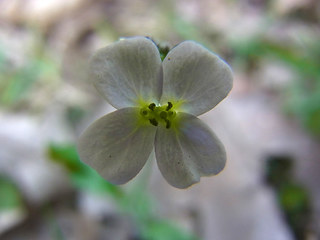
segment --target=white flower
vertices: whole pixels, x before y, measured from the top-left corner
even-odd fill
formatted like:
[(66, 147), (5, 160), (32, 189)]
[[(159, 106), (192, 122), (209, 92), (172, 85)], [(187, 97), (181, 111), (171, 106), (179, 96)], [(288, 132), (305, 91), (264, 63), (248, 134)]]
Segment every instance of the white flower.
[(162, 174), (169, 184), (178, 188), (185, 188), (199, 181), (201, 176), (206, 176), (218, 174), (224, 168), (226, 160), (226, 154), (222, 144), (206, 124), (196, 117), (210, 110), (226, 97), (232, 87), (232, 74), (228, 65), (217, 56), (193, 41), (185, 41), (173, 48), (162, 62), (156, 45), (149, 39), (142, 37), (134, 37), (119, 41), (98, 51), (91, 60), (91, 78), (96, 88), (108, 102), (118, 110), (104, 116), (93, 123), (81, 136), (78, 145), (78, 150), (81, 160), (93, 168), (104, 178), (108, 181), (115, 184), (123, 184), (135, 177), (145, 164), (154, 147), (158, 166)]

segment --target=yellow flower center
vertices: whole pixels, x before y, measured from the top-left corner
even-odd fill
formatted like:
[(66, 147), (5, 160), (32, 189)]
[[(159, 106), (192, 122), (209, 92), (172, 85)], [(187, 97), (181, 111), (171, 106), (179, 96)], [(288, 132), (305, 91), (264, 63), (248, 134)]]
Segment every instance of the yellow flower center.
[(173, 109), (173, 104), (169, 101), (168, 104), (163, 106), (158, 106), (154, 103), (152, 103), (147, 106), (141, 108), (140, 111), (140, 115), (141, 115), (143, 119), (148, 120), (151, 125), (156, 126), (160, 123), (164, 124), (167, 129), (171, 127), (173, 119), (175, 118), (176, 114), (176, 113)]

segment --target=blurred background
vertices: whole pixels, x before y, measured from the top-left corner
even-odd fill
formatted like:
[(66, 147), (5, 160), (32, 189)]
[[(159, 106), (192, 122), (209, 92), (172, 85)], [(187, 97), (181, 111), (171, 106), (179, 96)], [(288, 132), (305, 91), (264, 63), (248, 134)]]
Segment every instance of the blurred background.
[[(146, 1), (135, 0), (0, 0), (0, 239), (5, 240), (106, 240), (183, 240), (187, 239), (222, 240), (320, 240), (320, 67), (320, 2), (316, 0), (245, 0), (241, 1), (183, 0)], [(200, 183), (186, 190), (175, 189), (166, 183), (152, 158), (137, 177), (124, 186), (112, 186), (79, 161), (74, 145), (82, 131), (96, 119), (113, 110), (94, 89), (87, 74), (88, 59), (96, 50), (124, 37), (137, 35), (152, 37), (157, 42), (171, 47), (184, 40), (195, 40), (218, 54), (230, 64), (234, 72), (234, 87), (228, 97), (214, 109), (200, 117), (214, 130), (226, 147), (228, 158), (226, 168), (216, 177), (202, 178)]]

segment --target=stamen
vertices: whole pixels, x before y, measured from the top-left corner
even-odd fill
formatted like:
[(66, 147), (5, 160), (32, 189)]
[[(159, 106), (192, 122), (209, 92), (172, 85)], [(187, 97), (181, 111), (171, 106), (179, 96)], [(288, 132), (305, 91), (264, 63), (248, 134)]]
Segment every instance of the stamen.
[(168, 107), (167, 105), (166, 111), (170, 110), (173, 106), (174, 105), (170, 102), (168, 102)]
[(153, 119), (149, 119), (149, 121), (152, 125), (157, 126), (158, 126), (158, 123), (156, 119), (154, 117)]
[(155, 103), (151, 103), (148, 107), (150, 110), (154, 111), (154, 110), (156, 106), (156, 104)]

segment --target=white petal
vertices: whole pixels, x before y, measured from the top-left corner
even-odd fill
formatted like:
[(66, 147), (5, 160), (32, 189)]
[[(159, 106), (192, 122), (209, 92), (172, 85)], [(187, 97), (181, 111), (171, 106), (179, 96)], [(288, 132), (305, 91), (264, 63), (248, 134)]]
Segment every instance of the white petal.
[(173, 102), (177, 101), (181, 101), (181, 111), (190, 113), (197, 116), (206, 112), (211, 109), (227, 96), (232, 87), (232, 73), (230, 67), (216, 55), (206, 49), (197, 43), (190, 41), (185, 41), (178, 45), (169, 52), (163, 63), (164, 78), (163, 83), (163, 95), (160, 102), (164, 104), (169, 101)]
[(173, 186), (179, 188), (185, 188), (199, 181), (201, 176), (206, 176), (218, 174), (225, 167), (226, 157), (225, 148), (208, 126), (199, 119), (192, 115), (184, 113), (179, 113), (177, 116), (179, 122), (176, 129), (172, 128), (168, 129), (159, 126), (156, 134), (155, 149), (156, 157), (159, 169), (166, 180)]
[(114, 184), (121, 184), (125, 183), (137, 175), (144, 165), (148, 158), (153, 148), (156, 129), (155, 127), (149, 124), (145, 126), (137, 125), (137, 117), (139, 113), (139, 108), (125, 108), (116, 111), (104, 116), (93, 123), (81, 136), (78, 143), (78, 152), (81, 160), (93, 168), (104, 178)]
[(121, 40), (97, 51), (97, 52), (92, 58), (90, 63), (91, 75), (88, 77), (91, 77), (97, 90), (105, 97), (107, 101), (117, 109), (127, 107), (137, 106), (137, 100), (143, 100), (147, 102), (159, 102), (162, 90), (162, 71), (160, 55), (156, 45), (149, 39), (142, 37), (134, 37)]

